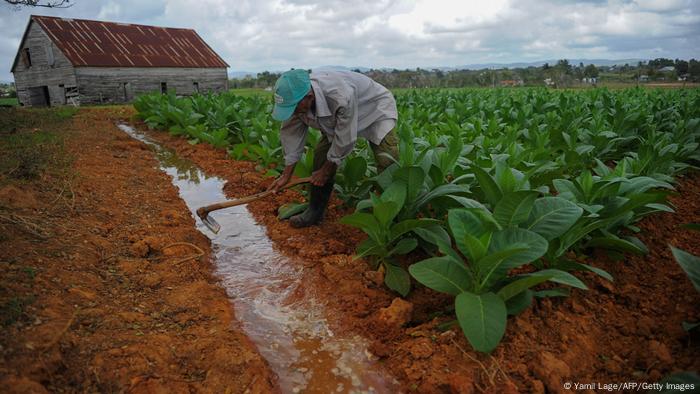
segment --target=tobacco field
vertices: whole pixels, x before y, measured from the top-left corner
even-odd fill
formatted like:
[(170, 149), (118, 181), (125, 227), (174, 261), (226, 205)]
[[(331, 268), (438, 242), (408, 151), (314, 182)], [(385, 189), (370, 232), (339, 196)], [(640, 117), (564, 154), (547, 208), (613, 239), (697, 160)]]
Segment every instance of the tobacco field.
[[(479, 352), (493, 352), (506, 332), (508, 316), (523, 313), (536, 299), (567, 297), (572, 289), (588, 289), (580, 273), (592, 273), (612, 283), (616, 278), (586, 261), (595, 250), (624, 262), (626, 254), (646, 255), (650, 247), (640, 240), (638, 222), (648, 216), (675, 210), (667, 197), (675, 191), (676, 177), (700, 165), (700, 90), (587, 90), (555, 91), (539, 89), (510, 90), (411, 90), (396, 92), (399, 114), (400, 155), (393, 166), (378, 174), (367, 142), (359, 141), (353, 155), (344, 161), (336, 177), (336, 194), (350, 210), (339, 222), (359, 229), (367, 235), (354, 254), (382, 273), (385, 286), (403, 297), (420, 286), (453, 296), (452, 319), (442, 324), (444, 329), (458, 325), (472, 347)], [(187, 138), (191, 144), (206, 143), (226, 150), (230, 159), (255, 161), (257, 170), (274, 177), (283, 164), (278, 125), (269, 117), (272, 101), (268, 96), (242, 97), (228, 93), (220, 95), (200, 95), (188, 98), (156, 94), (139, 97), (133, 106), (147, 126)], [(668, 244), (696, 289), (700, 290), (699, 258)], [(307, 140), (307, 149), (296, 170), (298, 176), (309, 176), (313, 160), (313, 147), (321, 135), (313, 130)], [(288, 204), (279, 212), (283, 218), (299, 208), (296, 204)], [(698, 322), (683, 322), (685, 330), (697, 329)], [(699, 225), (687, 223), (689, 229)]]

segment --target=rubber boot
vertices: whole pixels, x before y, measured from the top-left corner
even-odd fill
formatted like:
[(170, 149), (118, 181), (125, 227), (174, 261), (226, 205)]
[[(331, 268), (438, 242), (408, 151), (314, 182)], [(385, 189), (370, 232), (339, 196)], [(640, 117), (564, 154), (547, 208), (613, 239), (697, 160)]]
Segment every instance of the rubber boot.
[(324, 213), (330, 198), (334, 184), (334, 179), (331, 179), (324, 185), (320, 187), (315, 186), (311, 186), (310, 195), (310, 200), (308, 208), (302, 213), (294, 216), (290, 218), (290, 223), (293, 228), (302, 228), (317, 224), (323, 220)]

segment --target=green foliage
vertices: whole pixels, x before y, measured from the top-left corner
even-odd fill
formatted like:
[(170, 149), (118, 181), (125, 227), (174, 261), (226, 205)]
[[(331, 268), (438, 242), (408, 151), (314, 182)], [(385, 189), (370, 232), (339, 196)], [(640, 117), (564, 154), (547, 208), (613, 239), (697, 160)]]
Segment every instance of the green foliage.
[(695, 256), (680, 249), (670, 246), (675, 259), (681, 267), (686, 273), (691, 281), (694, 287), (700, 292), (700, 257)]
[[(576, 91), (557, 91), (541, 89), (406, 90), (395, 93), (399, 115), (396, 131), (400, 139), (398, 159), (380, 174), (367, 143), (359, 141), (353, 154), (343, 162), (336, 175), (336, 194), (348, 205), (356, 204), (356, 212), (343, 218), (342, 222), (361, 229), (369, 238), (357, 247), (356, 254), (384, 267), (387, 286), (405, 296), (410, 288), (410, 277), (396, 259), (418, 248), (431, 257), (408, 268), (415, 279), (424, 285), (455, 296), (457, 320), (475, 349), (488, 352), (496, 346), (505, 331), (507, 314), (516, 314), (528, 307), (534, 297), (567, 296), (566, 286), (536, 291), (532, 288), (546, 281), (578, 288), (586, 287), (569, 272), (585, 270), (613, 280), (606, 271), (571, 259), (571, 255), (597, 248), (619, 253), (646, 253), (646, 246), (635, 236), (640, 230), (636, 223), (649, 214), (673, 211), (665, 196), (674, 190), (674, 176), (700, 163), (700, 90), (591, 89)], [(269, 116), (272, 103), (269, 95), (240, 96), (229, 93), (185, 98), (156, 94), (140, 97), (134, 104), (147, 125), (187, 137), (193, 143), (205, 142), (226, 148), (232, 158), (258, 161), (273, 176), (283, 164), (278, 125)], [(306, 149), (296, 168), (296, 176), (309, 176), (313, 170), (314, 150), (321, 137), (319, 131), (309, 130)], [(585, 71), (562, 61), (545, 72), (564, 75)], [(286, 207), (279, 213), (285, 216), (299, 207)]]
[(309, 204), (305, 203), (292, 202), (283, 205), (278, 208), (278, 219), (283, 220), (288, 219), (293, 216), (301, 213), (305, 211)]
[[(546, 281), (550, 281), (585, 289), (585, 285), (572, 275), (556, 269), (547, 269), (519, 275), (510, 275), (511, 270), (530, 264), (544, 255), (548, 247), (547, 240), (533, 231), (512, 226), (513, 215), (506, 215), (504, 221), (499, 221), (490, 211), (480, 208), (449, 210), (448, 223), (452, 243), (439, 238), (433, 238), (443, 256), (426, 259), (409, 267), (410, 274), (420, 283), (435, 290), (456, 296), (455, 307), (458, 321), (466, 337), (476, 350), (489, 353), (496, 347), (505, 332), (507, 314), (521, 311), (523, 302), (526, 308), (533, 296), (530, 288)], [(530, 207), (515, 206), (510, 210), (526, 220), (531, 214), (534, 201), (526, 204)]]
[(699, 386), (700, 388), (700, 376), (697, 372), (685, 371), (683, 372), (677, 372), (662, 379), (660, 383), (663, 385), (663, 389), (658, 393), (667, 394), (678, 394), (688, 392), (692, 392), (690, 388), (691, 386), (695, 392)]
[(418, 240), (409, 234), (418, 228), (427, 228), (437, 225), (439, 221), (432, 219), (415, 219), (397, 220), (397, 216), (404, 206), (407, 200), (407, 185), (401, 182), (396, 182), (380, 196), (372, 195), (370, 202), (371, 213), (365, 212), (356, 212), (341, 219), (341, 223), (357, 227), (367, 234), (368, 238), (358, 246), (356, 258), (366, 257), (371, 259), (376, 267), (382, 265), (385, 270), (385, 284), (391, 289), (404, 296), (410, 291), (410, 282), (408, 274), (396, 261), (396, 256), (406, 254), (415, 249), (418, 244)]
[[(679, 249), (669, 245), (673, 255), (677, 262), (688, 276), (691, 282), (697, 291), (700, 291), (700, 257), (691, 254), (681, 249)], [(683, 322), (683, 328), (688, 331), (694, 330), (700, 327), (700, 322)]]
[(348, 205), (352, 204), (367, 197), (372, 186), (372, 182), (367, 178), (368, 164), (366, 159), (360, 155), (346, 159), (337, 173), (335, 181), (335, 190), (338, 196)]
[(172, 134), (185, 136), (193, 144), (205, 142), (219, 148), (226, 148), (233, 159), (258, 161), (265, 167), (274, 168), (282, 165), (281, 149), (279, 135), (279, 124), (269, 116), (272, 104), (270, 97), (256, 95), (244, 97), (231, 93), (199, 95), (183, 98), (177, 98), (173, 92), (166, 95), (154, 93), (137, 97), (133, 104), (138, 112), (138, 116), (151, 128), (167, 130)]

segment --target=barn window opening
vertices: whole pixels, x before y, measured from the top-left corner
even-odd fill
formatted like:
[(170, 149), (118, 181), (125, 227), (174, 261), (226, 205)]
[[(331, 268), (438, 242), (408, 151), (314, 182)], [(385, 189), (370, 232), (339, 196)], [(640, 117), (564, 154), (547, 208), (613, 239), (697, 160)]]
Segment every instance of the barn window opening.
[(165, 82), (161, 82), (161, 92), (162, 94), (166, 94), (167, 92), (167, 83)]
[(51, 44), (48, 44), (45, 48), (47, 60), (47, 62), (50, 67), (54, 67), (55, 63), (55, 60)]
[(23, 54), (22, 59), (23, 57), (23, 61), (26, 67), (31, 67), (32, 65), (31, 61), (31, 57), (30, 53), (29, 48), (24, 48), (23, 53), (22, 51)]
[(123, 82), (125, 83), (122, 83), (123, 94), (123, 98), (125, 102), (128, 101), (128, 82)]
[(79, 93), (77, 87), (75, 86), (69, 86), (65, 87), (65, 97), (66, 103), (74, 105), (77, 105), (79, 97)]
[(197, 82), (193, 82), (193, 90), (195, 93), (199, 93), (199, 83)]

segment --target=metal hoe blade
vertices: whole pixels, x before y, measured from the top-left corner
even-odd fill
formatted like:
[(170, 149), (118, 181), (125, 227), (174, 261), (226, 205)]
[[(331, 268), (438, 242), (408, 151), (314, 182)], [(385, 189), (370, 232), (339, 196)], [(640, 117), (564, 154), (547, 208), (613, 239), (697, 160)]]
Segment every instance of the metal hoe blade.
[[(234, 200), (226, 201), (213, 204), (197, 209), (196, 214), (209, 229), (216, 234), (218, 233), (221, 227), (209, 214), (212, 211), (223, 209), (246, 204), (260, 199), (272, 194), (273, 190), (267, 190), (256, 194)], [(310, 178), (300, 178), (302, 179), (297, 179), (286, 184), (282, 189), (286, 189), (298, 185), (310, 182)]]
[(220, 224), (215, 221), (214, 218), (209, 215), (208, 212), (202, 211), (204, 210), (199, 209), (198, 211), (197, 209), (197, 214), (205, 225), (214, 233), (217, 235), (221, 228)]

